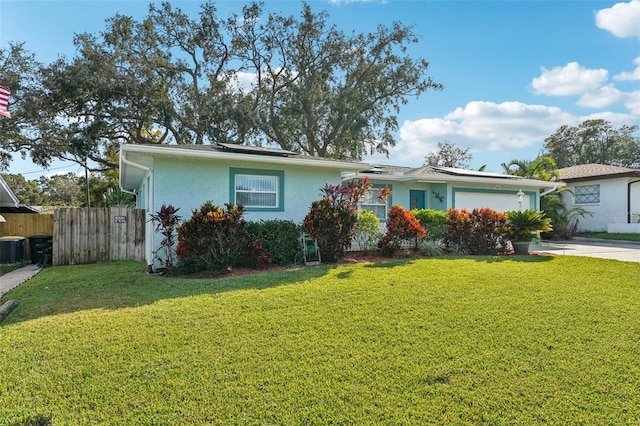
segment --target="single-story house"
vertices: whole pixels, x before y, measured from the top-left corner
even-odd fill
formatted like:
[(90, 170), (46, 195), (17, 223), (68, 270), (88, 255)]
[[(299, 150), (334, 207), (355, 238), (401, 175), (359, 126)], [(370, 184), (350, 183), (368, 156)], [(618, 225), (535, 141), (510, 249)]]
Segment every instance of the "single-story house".
[(3, 213), (39, 213), (35, 209), (20, 202), (15, 194), (1, 175), (0, 176), (0, 215)]
[[(165, 204), (180, 208), (179, 214), (186, 219), (206, 201), (210, 200), (217, 205), (228, 203), (245, 205), (245, 218), (251, 221), (283, 219), (301, 223), (308, 212), (312, 202), (321, 198), (319, 189), (327, 183), (338, 183), (367, 176), (376, 187), (388, 186), (392, 193), (386, 204), (381, 204), (373, 197), (364, 203), (363, 208), (372, 209), (384, 224), (389, 206), (397, 203), (406, 209), (427, 208), (439, 210), (488, 207), (500, 211), (531, 208), (538, 209), (540, 196), (564, 184), (556, 182), (546, 182), (508, 175), (442, 167), (410, 167), (384, 166), (307, 156), (284, 150), (221, 143), (213, 145), (122, 145), (120, 156), (120, 184), (122, 189), (136, 194), (138, 208), (146, 209), (148, 215), (155, 213)], [(151, 264), (153, 249), (159, 246), (161, 235), (154, 235), (153, 224), (149, 222), (146, 234), (146, 258)]]
[(579, 219), (577, 231), (640, 232), (640, 223), (636, 223), (639, 218), (632, 213), (640, 213), (640, 169), (598, 164), (584, 164), (560, 169), (559, 180), (565, 183), (568, 190), (563, 192), (562, 196), (565, 204), (568, 209), (580, 207), (589, 212), (592, 216), (587, 215)]

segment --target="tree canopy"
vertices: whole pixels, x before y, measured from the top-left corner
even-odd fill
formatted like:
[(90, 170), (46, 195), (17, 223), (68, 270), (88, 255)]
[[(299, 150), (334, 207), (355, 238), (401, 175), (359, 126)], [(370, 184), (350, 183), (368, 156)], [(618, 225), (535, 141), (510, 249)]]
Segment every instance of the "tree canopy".
[(473, 155), (469, 154), (469, 148), (464, 149), (458, 148), (455, 144), (446, 141), (437, 143), (438, 149), (427, 154), (424, 165), (445, 167), (468, 168)]
[(148, 15), (139, 22), (128, 16), (117, 15), (107, 19), (105, 30), (99, 34), (77, 34), (74, 39), (77, 53), (72, 60), (62, 57), (50, 64), (41, 64), (19, 44), (0, 52), (0, 62), (10, 66), (0, 67), (0, 80), (12, 88), (14, 121), (0, 120), (0, 145), (5, 167), (11, 152), (29, 153), (36, 164), (47, 167), (54, 158), (70, 160), (101, 171), (117, 167), (113, 156), (121, 143), (157, 143), (202, 144), (218, 142), (276, 146), (299, 153), (348, 160), (361, 160), (366, 153), (387, 153), (395, 145), (394, 134), (398, 130), (397, 114), (401, 105), (428, 90), (439, 90), (443, 88), (426, 75), (429, 65), (425, 59), (411, 57), (406, 49), (420, 41), (410, 27), (397, 22), (390, 27), (379, 26), (375, 32), (364, 34), (347, 33), (327, 23), (327, 12), (315, 12), (304, 2), (299, 17), (266, 12), (262, 3), (252, 3), (225, 19), (219, 17), (212, 1), (203, 4), (197, 17), (192, 18), (167, 2), (150, 5)]
[(565, 125), (561, 127), (552, 135), (545, 139), (544, 154), (554, 159), (558, 168), (562, 168), (576, 165), (593, 163), (636, 168), (640, 168), (640, 138), (634, 135), (638, 130), (638, 125), (628, 126), (624, 125), (617, 129), (609, 122), (603, 119), (585, 120), (578, 126), (571, 126)]

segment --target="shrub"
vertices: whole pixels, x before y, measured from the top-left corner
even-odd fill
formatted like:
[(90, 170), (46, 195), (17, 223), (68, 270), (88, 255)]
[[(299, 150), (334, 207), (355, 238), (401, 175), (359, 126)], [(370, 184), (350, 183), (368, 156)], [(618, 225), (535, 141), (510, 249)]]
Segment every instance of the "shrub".
[[(310, 210), (303, 222), (302, 228), (310, 237), (318, 240), (321, 257), (324, 261), (333, 262), (343, 257), (346, 249), (350, 247), (358, 217), (358, 207), (371, 191), (372, 183), (366, 178), (352, 181), (344, 185), (340, 184), (328, 184), (321, 188), (322, 200), (312, 202)], [(378, 197), (384, 199), (389, 193), (387, 188), (378, 191)]]
[(353, 239), (361, 251), (369, 252), (375, 250), (382, 235), (380, 231), (380, 221), (372, 211), (366, 210), (361, 210), (359, 213), (357, 222), (355, 226), (354, 238)]
[(206, 201), (199, 210), (194, 210), (192, 217), (178, 228), (178, 245), (177, 252), (180, 269), (184, 272), (192, 272), (204, 270), (223, 271), (235, 266), (244, 266), (257, 267), (270, 262), (268, 253), (262, 242), (250, 237), (247, 231), (247, 223), (243, 217), (243, 207), (225, 204), (225, 208), (213, 205), (211, 201)]
[(288, 265), (294, 262), (295, 257), (299, 250), (299, 238), (301, 231), (301, 227), (292, 221), (286, 220), (275, 219), (273, 220), (265, 220), (258, 222), (248, 222), (247, 227), (247, 232), (257, 240), (263, 242), (271, 258), (271, 263), (282, 265)]
[(447, 232), (447, 228), (446, 221), (448, 216), (447, 212), (433, 209), (417, 209), (411, 211), (425, 230), (427, 239), (431, 241), (439, 241), (443, 239)]
[(442, 255), (442, 250), (439, 246), (437, 242), (429, 239), (424, 238), (421, 242), (419, 246), (419, 250), (421, 254), (427, 257), (434, 257)]
[(414, 248), (417, 247), (417, 239), (425, 237), (425, 231), (413, 214), (398, 205), (393, 205), (389, 211), (386, 226), (386, 233), (379, 242), (379, 246), (383, 255), (391, 255), (401, 248), (403, 242), (414, 241)]
[(506, 225), (507, 219), (506, 215), (487, 208), (470, 211), (464, 210), (449, 209), (446, 223), (447, 227), (447, 233), (442, 241), (448, 249), (475, 255), (480, 254), (496, 254), (505, 252), (508, 246), (509, 235), (509, 229)]
[(177, 213), (180, 209), (172, 206), (163, 204), (158, 212), (151, 216), (151, 221), (156, 224), (155, 231), (160, 232), (163, 238), (158, 249), (154, 252), (154, 256), (160, 263), (164, 265), (164, 273), (169, 275), (172, 270), (175, 261), (174, 254), (175, 234), (176, 228), (181, 218)]

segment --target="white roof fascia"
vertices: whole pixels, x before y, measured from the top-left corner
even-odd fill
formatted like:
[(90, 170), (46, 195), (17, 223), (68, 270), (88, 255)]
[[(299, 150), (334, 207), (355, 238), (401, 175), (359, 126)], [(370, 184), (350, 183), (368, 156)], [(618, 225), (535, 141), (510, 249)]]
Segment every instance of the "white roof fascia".
[(166, 145), (161, 148), (157, 148), (153, 146), (135, 145), (128, 144), (122, 146), (123, 152), (128, 152), (151, 155), (162, 155), (177, 156), (193, 158), (216, 158), (230, 160), (247, 161), (251, 161), (268, 164), (291, 164), (329, 168), (353, 171), (361, 171), (369, 169), (373, 166), (365, 163), (352, 163), (333, 160), (312, 159), (285, 157), (280, 157), (264, 155), (255, 155), (243, 153), (235, 153), (212, 151), (189, 150), (176, 148), (167, 147)]
[(549, 188), (566, 186), (561, 182), (554, 182), (537, 180), (533, 179), (517, 178), (482, 177), (476, 176), (458, 176), (450, 175), (439, 177), (432, 176), (408, 175), (379, 175), (359, 174), (360, 177), (368, 176), (371, 180), (379, 180), (405, 182), (428, 183), (444, 183), (453, 182), (478, 183), (505, 186), (520, 187), (528, 187)]

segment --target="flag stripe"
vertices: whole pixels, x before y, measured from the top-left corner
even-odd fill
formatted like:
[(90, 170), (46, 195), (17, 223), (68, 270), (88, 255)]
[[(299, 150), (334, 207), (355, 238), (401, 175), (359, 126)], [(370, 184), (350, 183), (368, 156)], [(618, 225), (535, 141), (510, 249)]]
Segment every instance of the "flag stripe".
[(11, 117), (9, 111), (7, 110), (8, 106), (8, 101), (10, 93), (11, 93), (9, 89), (3, 86), (0, 86), (0, 115), (9, 118)]

